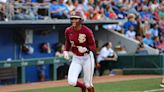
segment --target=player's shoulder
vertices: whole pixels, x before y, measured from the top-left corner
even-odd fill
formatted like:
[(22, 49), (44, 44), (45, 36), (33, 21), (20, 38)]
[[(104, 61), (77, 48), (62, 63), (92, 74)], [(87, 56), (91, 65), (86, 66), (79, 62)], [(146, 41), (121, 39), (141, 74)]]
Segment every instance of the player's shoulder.
[(71, 26), (70, 26), (66, 28), (66, 31), (71, 29), (73, 27)]
[(72, 26), (68, 27), (67, 27), (65, 31), (67, 34), (67, 32), (71, 32), (72, 30)]
[(84, 25), (83, 24), (83, 28), (85, 32), (92, 32), (92, 30), (88, 27)]

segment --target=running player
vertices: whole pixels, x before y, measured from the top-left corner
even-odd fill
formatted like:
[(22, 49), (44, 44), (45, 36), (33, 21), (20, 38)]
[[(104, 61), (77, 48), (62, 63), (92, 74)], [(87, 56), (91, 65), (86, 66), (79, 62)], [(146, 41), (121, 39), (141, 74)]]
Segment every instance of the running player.
[[(66, 28), (65, 33), (65, 39), (66, 37), (65, 45), (64, 58), (69, 58), (68, 53), (68, 51), (72, 51), (74, 55), (73, 55), (71, 64), (69, 68), (68, 75), (68, 83), (73, 86), (81, 88), (81, 90), (82, 92), (86, 92), (86, 88), (88, 91), (89, 92), (94, 92), (94, 88), (92, 82), (93, 75), (94, 69), (94, 60), (93, 51), (94, 53), (96, 49), (95, 40), (92, 31), (87, 26), (83, 25), (83, 20), (80, 12), (76, 11), (77, 12), (73, 11), (71, 14), (70, 18), (71, 22), (72, 25), (70, 27)], [(84, 80), (83, 78), (84, 83), (82, 83), (78, 81), (78, 77), (80, 73), (83, 69), (84, 76)]]

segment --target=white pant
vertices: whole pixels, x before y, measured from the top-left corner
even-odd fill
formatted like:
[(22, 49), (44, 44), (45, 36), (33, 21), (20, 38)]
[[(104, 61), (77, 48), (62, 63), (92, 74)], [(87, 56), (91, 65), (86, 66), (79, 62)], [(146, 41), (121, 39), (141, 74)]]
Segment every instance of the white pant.
[(69, 66), (68, 79), (68, 83), (73, 86), (77, 86), (76, 85), (78, 78), (79, 75), (83, 68), (84, 76), (84, 80), (83, 78), (84, 83), (87, 88), (90, 87), (92, 87), (93, 86), (92, 81), (94, 69), (94, 59), (93, 54), (94, 53), (90, 52), (91, 53), (84, 56), (79, 56), (73, 55), (72, 61), (70, 67)]

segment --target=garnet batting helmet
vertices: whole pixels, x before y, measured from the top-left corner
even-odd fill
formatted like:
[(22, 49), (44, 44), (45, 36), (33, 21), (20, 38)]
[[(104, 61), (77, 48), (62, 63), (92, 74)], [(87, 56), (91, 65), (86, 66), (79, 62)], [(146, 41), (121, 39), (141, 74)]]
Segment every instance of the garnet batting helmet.
[(76, 11), (72, 11), (71, 14), (70, 18), (75, 18), (82, 19), (82, 17), (81, 12)]

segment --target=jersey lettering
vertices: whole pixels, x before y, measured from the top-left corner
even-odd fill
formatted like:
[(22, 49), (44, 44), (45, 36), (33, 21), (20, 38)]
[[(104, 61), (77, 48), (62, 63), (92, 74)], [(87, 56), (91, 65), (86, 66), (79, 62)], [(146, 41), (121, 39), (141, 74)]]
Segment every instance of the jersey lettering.
[(79, 35), (78, 39), (79, 43), (84, 43), (86, 40), (86, 35), (84, 34), (79, 34)]

